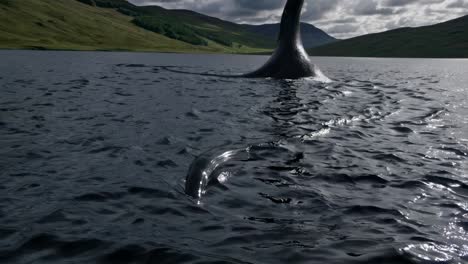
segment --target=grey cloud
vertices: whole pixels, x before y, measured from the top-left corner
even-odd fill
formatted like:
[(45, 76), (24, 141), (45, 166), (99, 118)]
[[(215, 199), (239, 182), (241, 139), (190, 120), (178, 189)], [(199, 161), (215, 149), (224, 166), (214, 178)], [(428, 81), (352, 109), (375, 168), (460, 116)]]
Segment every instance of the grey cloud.
[(307, 4), (305, 8), (306, 10), (303, 15), (304, 20), (317, 20), (322, 18), (329, 13), (335, 10), (337, 7), (340, 1), (338, 0), (316, 0), (312, 2), (307, 2)]
[(451, 3), (446, 7), (451, 8), (466, 8), (464, 9), (468, 8), (468, 1), (458, 0), (456, 1)]
[(332, 20), (328, 21), (329, 23), (338, 24), (347, 24), (356, 23), (357, 21), (357, 19), (353, 17), (348, 17), (350, 18), (345, 18)]
[(386, 0), (385, 2), (384, 0), (384, 5), (387, 6), (395, 7), (409, 5), (409, 4), (413, 4), (418, 2), (418, 0)]
[(358, 26), (356, 25), (347, 24), (344, 24), (340, 25), (336, 25), (329, 28), (328, 31), (330, 34), (337, 33), (342, 33), (353, 32), (357, 30)]
[[(306, 0), (303, 16), (303, 20), (317, 26), (336, 37), (341, 38), (346, 38), (364, 34), (388, 30), (400, 27), (411, 27), (427, 25), (444, 21), (468, 14), (468, 0)], [(130, 0), (133, 4), (142, 5), (158, 5), (172, 9), (187, 9), (239, 23), (250, 23), (257, 24), (278, 22), (281, 15), (282, 8), (286, 0)]]
[(394, 13), (395, 9), (388, 7), (380, 7), (378, 1), (374, 0), (359, 0), (355, 6), (354, 10), (354, 14), (357, 15), (362, 15), (366, 16), (373, 15), (390, 15)]

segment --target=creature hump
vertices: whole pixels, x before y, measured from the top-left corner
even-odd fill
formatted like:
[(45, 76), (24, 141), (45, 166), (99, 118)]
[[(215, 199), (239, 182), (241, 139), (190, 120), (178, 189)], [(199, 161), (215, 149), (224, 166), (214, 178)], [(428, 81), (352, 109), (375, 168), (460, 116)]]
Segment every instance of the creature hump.
[(269, 60), (262, 67), (255, 71), (244, 75), (244, 77), (269, 77), (281, 79), (296, 79), (306, 77), (311, 77), (316, 76), (315, 66), (310, 61), (309, 57), (304, 48), (302, 42), (300, 30), (300, 22), (301, 12), (304, 4), (304, 0), (288, 0), (283, 12), (278, 39), (277, 47)]

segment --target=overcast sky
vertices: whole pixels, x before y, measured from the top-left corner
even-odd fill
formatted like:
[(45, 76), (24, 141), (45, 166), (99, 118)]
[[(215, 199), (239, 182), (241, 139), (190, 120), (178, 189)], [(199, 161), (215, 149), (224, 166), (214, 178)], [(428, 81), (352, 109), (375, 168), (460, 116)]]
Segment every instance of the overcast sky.
[[(307, 0), (304, 8), (303, 21), (311, 23), (337, 38), (347, 38), (364, 34), (378, 32), (401, 27), (429, 25), (462, 16), (468, 14), (468, 0)], [(133, 4), (142, 5), (156, 4), (171, 9), (187, 9), (239, 23), (250, 23), (254, 24), (278, 22), (280, 17), (285, 0), (130, 0)]]

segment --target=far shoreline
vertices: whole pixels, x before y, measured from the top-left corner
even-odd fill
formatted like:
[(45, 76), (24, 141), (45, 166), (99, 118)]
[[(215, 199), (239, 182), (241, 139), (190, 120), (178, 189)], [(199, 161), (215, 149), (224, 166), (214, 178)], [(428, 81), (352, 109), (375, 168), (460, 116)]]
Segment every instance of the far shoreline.
[[(274, 52), (264, 53), (233, 53), (217, 52), (195, 51), (197, 50), (189, 51), (184, 51), (144, 50), (110, 49), (94, 49), (96, 50), (88, 49), (53, 49), (41, 47), (39, 48), (0, 48), (0, 52), (3, 51), (26, 51), (49, 52), (91, 52), (114, 53), (139, 53), (162, 54), (189, 55), (231, 55), (254, 56), (269, 56)], [(367, 59), (416, 59), (439, 60), (468, 60), (468, 57), (389, 57), (385, 56), (377, 57), (355, 56), (337, 55), (309, 55), (309, 57), (324, 58), (344, 58)]]
[(32, 51), (45, 52), (49, 51), (62, 52), (98, 52), (109, 53), (113, 52), (132, 53), (149, 53), (172, 54), (185, 54), (190, 55), (188, 54), (198, 55), (196, 54), (205, 55), (260, 55), (267, 56), (271, 55), (274, 51), (266, 53), (265, 52), (251, 53), (244, 53), (240, 52), (238, 53), (234, 52), (230, 53), (222, 52), (215, 52), (199, 51), (195, 50), (187, 51), (182, 50), (180, 51), (151, 50), (142, 50), (120, 49), (59, 49), (39, 47), (37, 48), (0, 48), (0, 51)]

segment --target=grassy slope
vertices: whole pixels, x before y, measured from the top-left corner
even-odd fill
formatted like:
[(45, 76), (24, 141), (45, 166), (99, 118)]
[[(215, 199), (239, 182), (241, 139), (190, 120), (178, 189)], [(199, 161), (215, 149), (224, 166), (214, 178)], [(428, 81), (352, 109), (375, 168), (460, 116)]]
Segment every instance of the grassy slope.
[(215, 38), (210, 40), (222, 39), (227, 42), (231, 42), (233, 47), (237, 47), (241, 45), (245, 47), (259, 47), (254, 51), (269, 50), (275, 47), (275, 38), (268, 38), (252, 32), (242, 25), (237, 24), (187, 10), (169, 10), (158, 7), (140, 7), (149, 11), (150, 14), (161, 18), (163, 20), (169, 22), (177, 22), (187, 24), (203, 37), (210, 35), (214, 36)]
[(256, 52), (264, 49), (244, 47), (237, 49), (214, 44), (206, 46), (197, 46), (172, 39), (138, 27), (131, 22), (133, 18), (122, 14), (113, 9), (101, 8), (94, 7), (72, 0), (0, 0), (0, 48), (13, 49), (28, 49), (32, 48), (74, 50), (122, 50), (145, 51), (180, 52)]
[(380, 33), (367, 35), (337, 42), (309, 50), (310, 55), (329, 56), (352, 56), (375, 57), (420, 57), (447, 58), (468, 57), (468, 15), (457, 19), (430, 26), (415, 28), (403, 28)]

